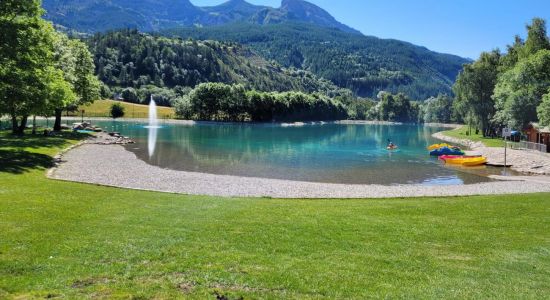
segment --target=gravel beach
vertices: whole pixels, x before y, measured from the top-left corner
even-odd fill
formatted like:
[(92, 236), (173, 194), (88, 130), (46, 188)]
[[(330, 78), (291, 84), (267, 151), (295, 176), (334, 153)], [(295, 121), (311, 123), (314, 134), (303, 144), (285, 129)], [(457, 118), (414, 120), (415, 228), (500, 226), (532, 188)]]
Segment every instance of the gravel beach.
[[(521, 150), (507, 149), (507, 159), (506, 164), (509, 165), (512, 170), (522, 173), (540, 175), (550, 175), (550, 154), (535, 151)], [(504, 147), (487, 147), (480, 142), (475, 142), (465, 139), (460, 139), (452, 137), (449, 137), (440, 132), (433, 134), (433, 137), (450, 143), (466, 146), (471, 150), (466, 152), (469, 154), (479, 154), (487, 157), (487, 163), (495, 165), (504, 165)]]
[(291, 181), (283, 180), (219, 175), (171, 170), (149, 165), (121, 146), (116, 144), (105, 145), (100, 143), (84, 143), (59, 156), (57, 167), (48, 172), (49, 178), (126, 188), (197, 195), (206, 195), (230, 197), (243, 196), (283, 198), (372, 198), (473, 195), (530, 193), (539, 192), (550, 192), (550, 177), (544, 176), (506, 177), (497, 179), (514, 179), (513, 185), (508, 181), (498, 181), (468, 185), (430, 186), (416, 185), (399, 185), (395, 186), (334, 184)]

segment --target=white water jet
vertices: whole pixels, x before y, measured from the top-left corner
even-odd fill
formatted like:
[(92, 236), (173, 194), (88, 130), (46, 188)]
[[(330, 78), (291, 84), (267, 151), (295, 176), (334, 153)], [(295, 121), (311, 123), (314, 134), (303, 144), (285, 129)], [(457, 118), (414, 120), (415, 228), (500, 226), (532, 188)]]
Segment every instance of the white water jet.
[(149, 119), (149, 127), (158, 126), (157, 108), (156, 103), (153, 98), (153, 95), (151, 95), (151, 99), (150, 100), (148, 117)]
[(152, 157), (155, 151), (156, 144), (157, 140), (158, 129), (160, 128), (158, 125), (158, 121), (156, 104), (153, 98), (152, 94), (149, 106), (149, 113), (148, 117), (149, 119), (148, 126), (145, 127), (148, 128), (148, 153), (150, 158)]

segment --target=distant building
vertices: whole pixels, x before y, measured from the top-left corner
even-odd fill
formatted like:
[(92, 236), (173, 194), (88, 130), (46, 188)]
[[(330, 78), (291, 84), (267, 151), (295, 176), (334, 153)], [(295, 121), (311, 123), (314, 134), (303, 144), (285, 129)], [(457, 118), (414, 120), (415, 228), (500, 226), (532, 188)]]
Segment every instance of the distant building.
[(547, 151), (549, 151), (550, 149), (550, 126), (542, 127), (537, 123), (532, 123), (530, 124), (529, 124), (525, 131), (528, 141), (534, 143), (543, 144), (547, 146)]

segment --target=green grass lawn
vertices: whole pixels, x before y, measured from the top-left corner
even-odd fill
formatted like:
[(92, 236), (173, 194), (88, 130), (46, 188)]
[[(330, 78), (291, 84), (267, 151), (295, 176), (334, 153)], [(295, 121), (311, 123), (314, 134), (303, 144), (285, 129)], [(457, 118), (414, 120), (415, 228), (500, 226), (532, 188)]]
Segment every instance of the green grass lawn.
[(504, 141), (500, 138), (493, 138), (485, 137), (481, 134), (475, 134), (475, 130), (472, 128), (472, 134), (468, 136), (468, 126), (462, 126), (462, 127), (455, 129), (442, 132), (445, 135), (451, 137), (471, 140), (476, 142), (481, 141), (485, 146), (490, 147), (504, 147)]
[[(125, 109), (125, 118), (148, 118), (148, 111), (149, 107), (146, 105), (137, 104), (119, 101), (109, 100), (97, 100), (91, 104), (79, 107), (78, 111), (85, 110), (85, 115), (91, 117), (110, 117), (110, 108), (113, 103), (120, 103)], [(157, 106), (157, 113), (159, 118), (167, 119), (171, 119), (175, 118), (175, 112), (173, 108), (167, 107)], [(71, 115), (80, 116), (80, 113), (75, 112)]]
[(215, 298), (217, 294), (227, 299), (252, 298), (292, 298), (299, 299), (384, 297), (391, 298), (544, 298), (550, 296), (550, 194), (508, 196), (366, 200), (288, 200), (191, 196), (129, 190), (50, 180), (43, 176), (51, 155), (81, 138), (70, 134), (55, 138), (31, 137), (15, 138), (2, 131), (0, 135), (0, 298), (24, 299), (33, 297), (170, 299), (175, 298)]

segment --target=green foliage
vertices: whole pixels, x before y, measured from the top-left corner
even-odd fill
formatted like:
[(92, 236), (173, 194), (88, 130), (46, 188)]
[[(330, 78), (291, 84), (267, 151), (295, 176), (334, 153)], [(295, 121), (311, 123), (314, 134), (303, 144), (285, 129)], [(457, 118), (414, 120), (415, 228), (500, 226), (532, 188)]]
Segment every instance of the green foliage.
[(194, 118), (200, 120), (231, 121), (256, 121), (260, 122), (275, 121), (305, 121), (328, 120), (345, 119), (347, 115), (346, 107), (340, 102), (319, 94), (307, 94), (300, 92), (292, 92), (272, 93), (253, 91), (248, 91), (241, 85), (229, 85), (221, 83), (204, 83), (199, 85), (187, 95), (176, 101), (176, 113), (181, 118)]
[(519, 61), (515, 67), (502, 74), (499, 79), (494, 91), (494, 98), (496, 101), (496, 107), (498, 111), (495, 119), (502, 124), (509, 124), (515, 128), (522, 128), (529, 123), (537, 120), (537, 108), (541, 102), (543, 95), (547, 93), (550, 86), (550, 50), (541, 50), (525, 59)]
[(417, 122), (419, 117), (419, 105), (413, 105), (410, 100), (405, 94), (401, 93), (394, 95), (387, 92), (382, 92), (378, 94), (379, 102), (369, 110), (367, 118), (381, 121), (400, 122)]
[(537, 112), (540, 124), (543, 126), (550, 126), (550, 89), (547, 94), (543, 96), (542, 102), (541, 103), (537, 109)]
[(73, 46), (74, 48), (74, 53), (76, 61), (76, 67), (74, 72), (75, 80), (73, 84), (75, 93), (79, 96), (78, 104), (83, 105), (88, 104), (100, 98), (100, 82), (94, 74), (95, 67), (92, 55), (85, 44), (79, 41), (75, 41)]
[[(456, 100), (453, 104), (453, 118), (458, 121), (463, 121), (482, 129), (483, 135), (489, 133), (493, 135), (498, 127), (509, 126), (520, 129), (525, 127), (528, 123), (537, 121), (537, 107), (541, 104), (542, 96), (547, 93), (550, 83), (550, 43), (546, 30), (546, 21), (539, 18), (534, 18), (531, 24), (527, 26), (528, 36), (525, 43), (516, 35), (514, 44), (508, 47), (508, 54), (502, 55), (496, 50), (490, 53), (483, 53), (477, 61), (471, 64), (465, 65), (453, 88), (456, 95)], [(544, 107), (539, 110), (544, 111)]]
[(56, 109), (62, 107), (66, 107), (72, 103), (77, 97), (72, 88), (72, 85), (64, 78), (62, 70), (58, 69), (51, 68), (49, 74), (46, 75), (51, 77), (48, 79), (49, 85), (47, 88), (48, 93), (47, 98), (47, 106), (41, 111), (35, 111), (34, 114), (43, 115), (49, 115)]
[(318, 76), (329, 80), (338, 86), (352, 90), (355, 95), (373, 97), (382, 90), (394, 93), (402, 92), (414, 99), (424, 99), (442, 93), (450, 94), (452, 85), (462, 65), (469, 61), (460, 57), (432, 52), (424, 48), (400, 41), (379, 39), (374, 37), (344, 32), (336, 29), (325, 28), (309, 24), (284, 22), (286, 23), (259, 26), (241, 23), (213, 27), (191, 28), (181, 28), (164, 31), (162, 34), (184, 38), (226, 40), (243, 44), (250, 47), (269, 60), (273, 60), (286, 67), (292, 66), (309, 70)]
[(104, 99), (111, 99), (113, 96), (113, 94), (111, 90), (107, 85), (102, 82), (100, 82), (100, 91), (99, 93), (101, 98)]
[(495, 113), (495, 103), (492, 97), (499, 73), (500, 53), (496, 50), (489, 53), (485, 52), (481, 54), (479, 59), (473, 63), (465, 65), (462, 71), (459, 75), (453, 89), (456, 96), (456, 103), (455, 108), (458, 109), (457, 114), (463, 119), (474, 116), (476, 125), (480, 128), (484, 135), (489, 133), (491, 126), (491, 121)]
[(191, 104), (189, 96), (185, 95), (176, 99), (174, 103), (174, 107), (176, 114), (179, 118), (186, 119), (193, 119), (194, 117), (193, 108)]
[[(340, 101), (345, 104), (348, 109), (348, 118), (356, 120), (368, 120), (368, 113), (376, 103), (373, 100), (364, 98), (355, 98), (348, 102)], [(338, 98), (335, 99), (339, 100)]]
[(534, 18), (531, 24), (527, 26), (528, 36), (522, 49), (520, 53), (521, 59), (525, 59), (541, 50), (550, 50), (550, 41), (547, 35), (546, 24), (546, 20), (539, 18)]
[(452, 111), (453, 99), (447, 95), (438, 95), (437, 97), (433, 97), (428, 99), (423, 103), (421, 112), (423, 121), (429, 123), (450, 123), (452, 118)]
[(133, 103), (140, 103), (140, 100), (137, 91), (133, 88), (126, 88), (122, 90), (121, 95), (121, 96), (124, 100), (125, 101)]
[[(229, 84), (241, 84), (247, 89), (254, 89), (262, 91), (289, 91), (294, 90), (310, 93), (319, 91), (328, 94), (338, 93), (339, 89), (330, 82), (320, 79), (308, 72), (294, 69), (284, 69), (277, 65), (266, 61), (249, 50), (235, 43), (224, 43), (213, 41), (193, 41), (153, 36), (132, 30), (124, 30), (103, 34), (97, 34), (87, 41), (94, 54), (97, 73), (100, 79), (114, 91), (121, 90), (123, 99), (137, 103), (146, 103), (151, 93), (155, 95), (162, 94), (167, 99), (162, 99), (164, 105), (169, 105), (181, 94), (177, 91), (188, 87), (194, 87), (201, 83), (218, 82)], [(136, 89), (133, 95), (123, 92), (127, 88)], [(163, 90), (152, 91), (152, 85)], [(165, 90), (176, 90), (171, 94)]]
[(62, 110), (76, 107), (80, 105), (88, 104), (100, 98), (101, 84), (94, 74), (94, 68), (93, 59), (86, 45), (80, 41), (75, 39), (69, 39), (64, 33), (56, 33), (54, 39), (54, 61), (57, 68), (62, 71), (65, 80), (70, 86), (73, 91), (74, 98), (66, 98), (64, 102), (59, 101), (56, 106), (51, 107), (55, 112), (55, 118), (54, 130), (61, 131), (61, 124)]
[(119, 103), (113, 103), (110, 108), (110, 114), (113, 119), (119, 118), (124, 116), (125, 114), (125, 107)]
[(65, 105), (86, 105), (100, 98), (101, 85), (94, 73), (95, 68), (93, 58), (86, 45), (79, 40), (68, 38), (64, 33), (55, 33), (54, 44), (54, 59), (56, 68), (61, 70), (66, 81), (71, 84), (73, 91), (78, 97), (73, 100), (72, 103), (65, 103)]
[(41, 19), (42, 10), (39, 1), (27, 0), (3, 0), (0, 8), (0, 114), (9, 114), (12, 119), (12, 125), (14, 133), (23, 133), (28, 116), (34, 113), (41, 112), (48, 106), (48, 102), (56, 93), (50, 92), (58, 87), (57, 82), (52, 84), (51, 80), (57, 80), (58, 76), (53, 70), (53, 29), (51, 25)]

